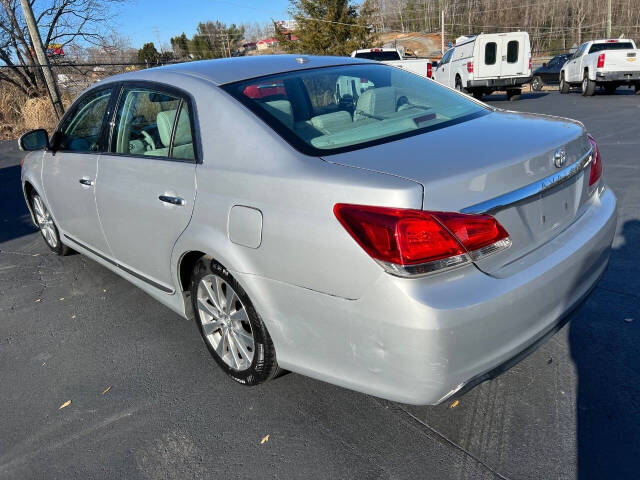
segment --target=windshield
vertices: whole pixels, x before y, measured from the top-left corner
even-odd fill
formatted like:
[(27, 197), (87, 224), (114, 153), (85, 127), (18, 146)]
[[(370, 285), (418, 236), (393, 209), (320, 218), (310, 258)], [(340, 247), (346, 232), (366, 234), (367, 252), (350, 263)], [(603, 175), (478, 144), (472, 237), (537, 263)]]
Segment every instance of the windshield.
[(401, 60), (399, 53), (396, 51), (367, 51), (363, 52), (357, 52), (354, 57), (358, 58), (371, 60), (378, 61), (388, 61)]
[(423, 133), (465, 121), (490, 113), (489, 109), (427, 79), (384, 65), (362, 64), (304, 70), (258, 78), (226, 85), (222, 87), (249, 108), (298, 150), (311, 155), (324, 155), (351, 150)]
[(608, 42), (604, 43), (593, 44), (589, 49), (589, 53), (600, 52), (598, 51), (609, 50), (634, 49), (632, 42)]

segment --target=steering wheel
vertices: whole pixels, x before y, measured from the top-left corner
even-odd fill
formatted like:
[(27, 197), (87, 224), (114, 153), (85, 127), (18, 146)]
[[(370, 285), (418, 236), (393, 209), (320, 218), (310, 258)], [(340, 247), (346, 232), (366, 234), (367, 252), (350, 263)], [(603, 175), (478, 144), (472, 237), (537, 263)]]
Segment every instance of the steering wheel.
[(156, 146), (154, 141), (150, 134), (146, 131), (144, 130), (140, 130), (140, 132), (144, 138), (144, 141), (150, 146), (152, 150), (156, 150)]

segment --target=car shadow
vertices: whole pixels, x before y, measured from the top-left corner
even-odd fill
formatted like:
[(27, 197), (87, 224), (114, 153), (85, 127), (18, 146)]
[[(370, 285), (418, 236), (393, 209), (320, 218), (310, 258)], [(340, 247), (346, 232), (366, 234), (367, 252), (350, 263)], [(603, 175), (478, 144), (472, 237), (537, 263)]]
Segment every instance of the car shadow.
[(21, 180), (21, 169), (20, 165), (15, 165), (2, 168), (0, 168), (0, 205), (2, 205), (0, 212), (0, 244), (10, 240), (30, 234), (37, 231), (32, 221), (22, 193)]
[[(624, 241), (622, 246), (612, 249), (609, 269), (587, 303), (577, 313), (570, 325), (569, 338), (570, 352), (577, 370), (577, 441), (578, 475), (579, 480), (611, 478), (637, 478), (640, 461), (640, 363), (638, 355), (640, 348), (640, 269), (636, 254), (640, 245), (640, 220), (630, 220), (625, 223), (622, 230)], [(609, 287), (610, 283), (606, 278), (612, 275), (624, 275), (624, 279), (614, 279), (613, 286), (620, 281), (630, 287), (623, 292)], [(622, 270), (611, 266), (628, 263), (636, 266)]]
[[(550, 93), (546, 91), (542, 91), (540, 92), (523, 92), (520, 97), (518, 101), (523, 100), (536, 99), (546, 96)], [(483, 101), (509, 101), (509, 100), (506, 94), (491, 94), (493, 95), (488, 95), (484, 97)]]

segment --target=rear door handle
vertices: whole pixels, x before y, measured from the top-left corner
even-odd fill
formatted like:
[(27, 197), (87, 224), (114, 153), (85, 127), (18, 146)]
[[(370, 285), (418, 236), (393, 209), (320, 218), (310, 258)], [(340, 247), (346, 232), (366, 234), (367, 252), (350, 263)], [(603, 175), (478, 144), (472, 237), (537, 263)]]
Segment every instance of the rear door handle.
[(94, 186), (95, 182), (93, 180), (86, 178), (81, 178), (80, 180), (79, 178), (79, 183), (86, 186)]
[(165, 195), (161, 195), (158, 197), (160, 201), (174, 205), (180, 206), (184, 206), (185, 205), (185, 201), (183, 198), (179, 197), (169, 196)]

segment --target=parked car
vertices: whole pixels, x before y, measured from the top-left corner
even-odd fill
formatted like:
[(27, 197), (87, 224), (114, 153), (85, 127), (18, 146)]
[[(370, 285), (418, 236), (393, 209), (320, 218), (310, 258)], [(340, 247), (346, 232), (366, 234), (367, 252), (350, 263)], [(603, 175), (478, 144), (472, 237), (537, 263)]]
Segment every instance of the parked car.
[(540, 91), (544, 85), (559, 85), (560, 72), (563, 65), (573, 54), (561, 54), (556, 56), (533, 71), (531, 85), (532, 90), (536, 91)]
[[(207, 347), (221, 368), (235, 381), (251, 386), (275, 377), (281, 368), (388, 399), (415, 404), (439, 403), (506, 368), (563, 324), (570, 313), (590, 292), (606, 268), (616, 222), (616, 199), (602, 179), (602, 160), (595, 141), (577, 121), (494, 109), (427, 79), (377, 62), (339, 57), (258, 56), (185, 63), (116, 75), (88, 89), (68, 110), (49, 139), (44, 129), (22, 135), (19, 145), (26, 152), (21, 177), (26, 202), (50, 250), (62, 256), (70, 247), (112, 270), (184, 317), (194, 318)], [(353, 112), (335, 100), (334, 87), (342, 75), (372, 83), (357, 101)]]
[(377, 61), (398, 68), (404, 69), (412, 73), (431, 78), (432, 72), (432, 65), (430, 59), (412, 56), (405, 56), (398, 50), (394, 48), (371, 48), (352, 51), (351, 58), (357, 58)]
[(633, 40), (620, 38), (590, 41), (582, 44), (568, 61), (563, 65), (560, 75), (560, 92), (564, 94), (568, 93), (571, 87), (580, 85), (583, 96), (593, 96), (597, 87), (602, 87), (606, 93), (612, 94), (619, 86), (626, 85), (633, 86), (636, 94), (640, 94), (640, 53)]
[(433, 79), (443, 84), (482, 99), (484, 95), (497, 91), (505, 91), (509, 100), (516, 100), (520, 98), (522, 86), (531, 81), (531, 50), (528, 32), (511, 32), (496, 34), (486, 34), (459, 37), (456, 41), (456, 45), (445, 53), (441, 61), (434, 65), (433, 74)]

